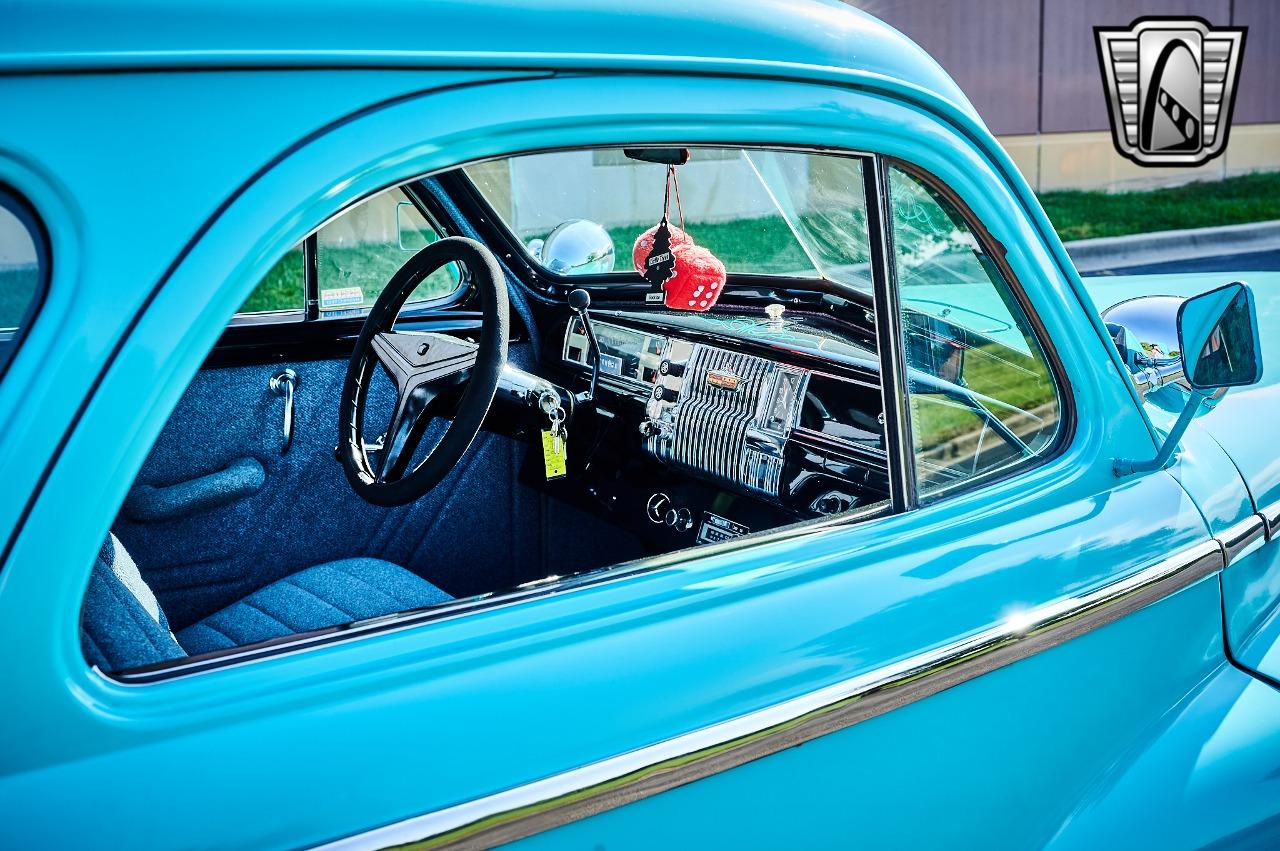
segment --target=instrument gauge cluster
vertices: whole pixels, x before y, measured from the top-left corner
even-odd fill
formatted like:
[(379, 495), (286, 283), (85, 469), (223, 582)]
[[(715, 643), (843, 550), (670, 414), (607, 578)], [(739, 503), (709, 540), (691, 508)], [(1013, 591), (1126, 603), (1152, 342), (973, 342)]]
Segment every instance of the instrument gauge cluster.
[[(654, 384), (658, 376), (658, 369), (668, 347), (668, 338), (598, 321), (593, 323), (600, 350), (600, 371), (602, 375), (620, 378), (630, 382), (648, 385)], [(563, 354), (564, 360), (584, 366), (588, 365), (586, 334), (580, 319), (574, 318), (570, 323), (566, 334)]]

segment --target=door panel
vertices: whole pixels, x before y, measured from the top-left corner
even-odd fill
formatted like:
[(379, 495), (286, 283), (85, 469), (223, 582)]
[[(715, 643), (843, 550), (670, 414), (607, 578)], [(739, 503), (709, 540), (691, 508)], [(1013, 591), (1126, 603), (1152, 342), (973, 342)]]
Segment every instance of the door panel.
[(661, 847), (760, 849), (799, 848), (1027, 848), (1200, 847), (1231, 836), (1271, 837), (1257, 847), (1273, 847), (1280, 834), (1267, 820), (1280, 789), (1274, 766), (1280, 757), (1280, 698), (1226, 663), (1221, 651), (1216, 581), (1211, 576), (1159, 603), (1111, 625), (920, 702), (825, 737), (654, 797), (527, 839), (512, 848), (541, 849), (608, 847), (612, 851)]
[[(592, 534), (599, 527), (562, 502), (549, 500), (518, 481), (526, 444), (483, 431), (455, 471), (426, 497), (410, 505), (389, 509), (367, 504), (353, 493), (336, 458), (338, 397), (346, 371), (346, 361), (328, 360), (202, 370), (195, 378), (152, 450), (114, 527), (177, 630), (286, 575), (322, 562), (354, 556), (381, 557), (411, 569), (457, 598), (500, 589), (547, 575), (547, 530), (575, 529), (574, 534), (556, 534), (556, 573), (581, 570), (640, 555), (641, 547), (624, 533)], [(214, 476), (217, 495), (203, 510), (137, 520), (140, 501), (161, 515), (176, 491), (197, 489), (194, 483)], [(287, 453), (280, 452), (284, 399), (269, 389), (269, 380), (287, 367), (297, 372), (293, 442)], [(393, 397), (390, 383), (380, 376), (370, 390), (370, 422), (386, 422)], [(524, 354), (517, 345), (513, 358)]]

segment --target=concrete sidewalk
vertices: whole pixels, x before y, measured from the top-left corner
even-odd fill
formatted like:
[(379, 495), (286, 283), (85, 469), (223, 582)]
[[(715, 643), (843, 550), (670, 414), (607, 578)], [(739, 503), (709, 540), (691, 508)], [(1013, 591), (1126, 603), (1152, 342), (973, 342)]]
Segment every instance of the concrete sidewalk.
[(1105, 270), (1242, 253), (1255, 253), (1280, 249), (1280, 220), (1255, 223), (1205, 228), (1163, 231), (1141, 234), (1071, 241), (1063, 244), (1081, 274)]

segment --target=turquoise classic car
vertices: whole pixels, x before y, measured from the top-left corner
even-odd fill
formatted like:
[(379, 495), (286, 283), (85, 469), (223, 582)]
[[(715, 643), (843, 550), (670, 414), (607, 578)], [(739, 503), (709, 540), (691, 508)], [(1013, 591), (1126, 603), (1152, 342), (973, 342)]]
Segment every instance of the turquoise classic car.
[(1280, 279), (1266, 275), (1080, 279), (1031, 191), (956, 85), (913, 43), (868, 15), (836, 2), (532, 3), (52, 2), (8, 6), (0, 39), (0, 410), (8, 450), (0, 455), (0, 627), (5, 685), (0, 720), (0, 843), (8, 847), (413, 847), (641, 848), (1275, 846), (1280, 833), (1280, 457), (1275, 438), (1280, 396), (1261, 355), (1280, 347)]

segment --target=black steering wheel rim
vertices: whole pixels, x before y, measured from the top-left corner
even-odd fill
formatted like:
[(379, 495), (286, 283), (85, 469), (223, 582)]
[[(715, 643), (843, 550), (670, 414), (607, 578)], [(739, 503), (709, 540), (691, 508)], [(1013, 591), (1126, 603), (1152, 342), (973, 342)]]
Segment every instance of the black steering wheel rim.
[[(353, 490), (368, 502), (383, 506), (404, 505), (424, 496), (456, 466), (474, 440), (492, 404), (507, 357), (509, 333), (508, 297), (504, 278), (495, 255), (480, 242), (462, 237), (449, 237), (434, 242), (415, 254), (391, 279), (366, 318), (349, 361), (340, 401), (338, 455)], [(437, 334), (407, 334), (392, 331), (399, 312), (416, 287), (433, 272), (453, 261), (467, 268), (480, 294), (482, 326), (478, 345)], [(371, 463), (364, 438), (364, 416), (370, 382), (380, 363), (396, 385), (397, 399), (379, 469)], [(457, 409), (441, 441), (415, 467), (397, 475), (412, 459), (429, 417), (421, 416), (436, 383), (455, 379), (469, 372)]]

